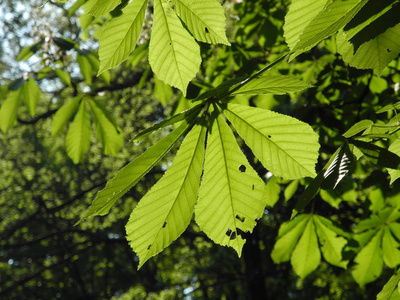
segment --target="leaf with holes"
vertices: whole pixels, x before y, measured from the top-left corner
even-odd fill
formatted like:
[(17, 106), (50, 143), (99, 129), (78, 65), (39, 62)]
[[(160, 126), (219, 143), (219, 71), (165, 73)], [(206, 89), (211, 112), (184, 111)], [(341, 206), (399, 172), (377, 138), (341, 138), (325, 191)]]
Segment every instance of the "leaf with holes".
[(199, 198), (195, 210), (195, 220), (200, 227), (215, 243), (234, 248), (240, 257), (245, 240), (242, 235), (247, 231), (252, 232), (258, 218), (262, 217), (266, 202), (266, 193), (264, 183), (251, 166), (240, 149), (232, 132), (222, 116), (216, 108), (212, 120), (213, 124), (208, 136), (204, 168), (204, 173), (199, 192)]
[(100, 74), (106, 70), (115, 67), (125, 60), (134, 49), (142, 28), (148, 1), (146, 0), (136, 0), (128, 4), (123, 10), (122, 15), (108, 22), (101, 33), (99, 41), (99, 49), (100, 65), (98, 74)]
[(127, 237), (133, 250), (136, 252), (140, 259), (139, 268), (151, 257), (160, 252), (172, 242), (180, 236), (189, 224), (191, 219), (196, 201), (202, 170), (204, 154), (206, 127), (199, 124), (194, 127), (185, 138), (171, 166), (164, 175), (150, 190), (141, 200), (131, 215), (128, 224), (126, 225)]
[(294, 118), (267, 110), (246, 106), (234, 104), (226, 104), (223, 111), (229, 120), (243, 139), (263, 165), (275, 175), (287, 179), (299, 179), (306, 176), (311, 177), (315, 177), (315, 165), (317, 161), (319, 145), (318, 140), (318, 136), (309, 125)]
[(160, 0), (154, 0), (154, 16), (152, 32), (149, 49), (149, 62), (154, 72), (159, 79), (173, 86), (179, 88), (185, 95), (188, 83), (196, 74), (199, 69), (201, 61), (199, 46), (190, 34), (183, 26), (172, 7), (172, 3), (165, 3)]

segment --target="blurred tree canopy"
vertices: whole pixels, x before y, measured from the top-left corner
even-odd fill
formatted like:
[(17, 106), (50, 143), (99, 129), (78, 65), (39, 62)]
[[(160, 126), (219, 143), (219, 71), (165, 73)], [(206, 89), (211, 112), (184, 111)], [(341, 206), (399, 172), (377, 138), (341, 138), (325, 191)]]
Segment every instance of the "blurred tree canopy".
[(0, 3), (0, 144), (0, 299), (393, 299), (399, 299), (400, 231), (400, 147), (398, 110), (400, 106), (400, 1), (346, 0), (291, 1), (189, 0), (90, 0), (46, 1), (7, 0)]

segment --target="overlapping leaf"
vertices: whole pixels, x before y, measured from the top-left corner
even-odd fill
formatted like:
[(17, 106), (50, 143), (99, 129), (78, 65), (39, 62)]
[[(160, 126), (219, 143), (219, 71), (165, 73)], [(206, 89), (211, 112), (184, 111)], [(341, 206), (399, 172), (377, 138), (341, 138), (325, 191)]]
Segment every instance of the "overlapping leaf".
[(104, 107), (97, 101), (91, 99), (89, 102), (92, 111), (94, 115), (96, 122), (96, 132), (99, 139), (104, 148), (104, 153), (107, 155), (111, 155), (116, 156), (118, 153), (122, 144), (123, 138), (121, 130), (117, 125), (114, 119)]
[(154, 0), (154, 16), (152, 32), (149, 49), (149, 61), (152, 68), (157, 77), (167, 83), (178, 88), (186, 94), (186, 88), (189, 82), (196, 74), (201, 63), (200, 50), (198, 45), (193, 38), (183, 26), (180, 20), (177, 16), (170, 3), (165, 3), (160, 0)]
[(400, 10), (400, 4), (392, 1), (369, 1), (362, 9), (359, 14), (351, 21), (337, 37), (338, 51), (346, 62), (352, 66), (362, 69), (373, 69), (379, 75), (390, 62), (397, 57), (400, 52), (400, 24), (398, 17)]
[(161, 251), (182, 234), (188, 225), (191, 219), (196, 201), (202, 171), (204, 155), (206, 126), (196, 125), (190, 132), (184, 140), (171, 166), (164, 175), (150, 190), (141, 200), (138, 205), (134, 210), (126, 227), (127, 237), (133, 249), (140, 258), (139, 268), (151, 257)]
[(306, 176), (311, 177), (315, 177), (315, 166), (318, 156), (318, 136), (309, 125), (291, 117), (267, 110), (234, 104), (229, 104), (225, 106), (224, 113), (242, 138), (265, 167), (271, 171), (274, 175), (288, 179), (299, 179)]
[(177, 14), (184, 22), (196, 40), (215, 44), (218, 43), (230, 45), (226, 37), (225, 30), (225, 17), (223, 8), (217, 0), (174, 0)]
[(129, 54), (133, 51), (141, 31), (147, 5), (148, 1), (146, 0), (137, 0), (129, 3), (123, 10), (123, 14), (107, 23), (101, 33), (99, 43), (99, 51), (100, 63), (99, 74), (108, 69), (118, 65), (127, 58)]
[[(330, 221), (320, 216), (311, 214), (309, 215), (300, 215), (294, 219), (281, 225), (278, 234), (277, 240), (272, 251), (271, 256), (275, 263), (285, 262), (290, 260), (294, 270), (301, 278), (305, 277), (317, 268), (321, 259), (321, 251), (325, 259), (330, 263), (337, 266), (345, 268), (348, 263), (342, 259), (342, 251), (347, 242), (345, 238), (341, 236), (344, 233)], [(319, 247), (320, 243), (321, 249)]]
[(202, 230), (216, 243), (234, 248), (240, 256), (245, 240), (241, 235), (247, 231), (251, 232), (256, 224), (256, 219), (262, 217), (266, 201), (266, 195), (264, 183), (250, 165), (240, 149), (232, 132), (221, 115), (215, 110), (213, 124), (207, 139), (207, 146), (205, 158), (204, 173), (199, 192), (199, 197), (195, 212), (195, 220)]
[(89, 150), (90, 144), (90, 119), (89, 114), (86, 107), (86, 101), (82, 100), (80, 103), (78, 111), (68, 131), (66, 138), (66, 147), (68, 156), (70, 157), (75, 164), (79, 163), (81, 160), (83, 155)]
[(147, 149), (146, 151), (119, 171), (112, 179), (108, 181), (105, 188), (98, 193), (92, 204), (81, 220), (82, 220), (95, 215), (103, 215), (107, 214), (116, 201), (120, 198), (136, 184), (171, 148), (174, 144), (186, 131), (196, 117), (196, 114), (187, 119), (176, 129), (156, 144)]

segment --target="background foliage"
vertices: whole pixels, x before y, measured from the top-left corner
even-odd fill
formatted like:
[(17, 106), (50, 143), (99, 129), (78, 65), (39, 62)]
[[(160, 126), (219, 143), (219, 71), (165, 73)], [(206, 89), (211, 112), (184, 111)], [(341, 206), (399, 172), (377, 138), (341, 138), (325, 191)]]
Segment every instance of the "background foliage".
[[(382, 289), (377, 299), (397, 299), (400, 232), (400, 209), (398, 116), (400, 79), (398, 1), (315, 1), (307, 7), (303, 1), (221, 1), (208, 0), (197, 6), (185, 1), (73, 1), (47, 2), (18, 0), (1, 2), (0, 85), (1, 172), (0, 193), (0, 296), (5, 299), (115, 299), (221, 299), (374, 299)], [(271, 63), (273, 67), (243, 86), (242, 81)], [(231, 204), (233, 209), (230, 217), (219, 213)], [(232, 246), (236, 251), (215, 244)], [(191, 220), (196, 198), (195, 217)], [(86, 218), (96, 214), (107, 216)]]

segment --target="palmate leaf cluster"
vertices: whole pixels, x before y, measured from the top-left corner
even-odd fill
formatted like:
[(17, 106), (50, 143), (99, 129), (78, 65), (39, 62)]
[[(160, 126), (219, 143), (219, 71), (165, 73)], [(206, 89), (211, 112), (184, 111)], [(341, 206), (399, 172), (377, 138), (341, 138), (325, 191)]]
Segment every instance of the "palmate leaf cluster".
[[(362, 287), (378, 278), (385, 266), (394, 269), (400, 265), (400, 239), (398, 194), (386, 194), (381, 190), (365, 195), (349, 177), (358, 179), (362, 167), (367, 164), (387, 169), (392, 185), (400, 176), (398, 103), (389, 104), (376, 111), (381, 117), (355, 118), (348, 122), (340, 141), (333, 143), (331, 154), (320, 159), (321, 165), (316, 168), (320, 151), (319, 129), (293, 117), (267, 109), (240, 104), (240, 97), (279, 96), (303, 91), (313, 86), (295, 76), (285, 76), (272, 69), (279, 63), (296, 63), (297, 58), (323, 41), (334, 44), (345, 63), (359, 69), (371, 69), (376, 75), (382, 75), (385, 69), (400, 53), (399, 11), (399, 1), (335, 0), (318, 0), (306, 4), (301, 0), (292, 0), (283, 26), (288, 52), (253, 75), (238, 76), (229, 80), (216, 78), (213, 84), (201, 86), (203, 92), (192, 101), (180, 97), (177, 106), (188, 108), (137, 134), (133, 141), (138, 143), (157, 131), (171, 131), (120, 170), (97, 195), (92, 204), (78, 223), (90, 217), (109, 213), (114, 205), (163, 159), (166, 154), (178, 145), (176, 156), (164, 174), (139, 202), (131, 214), (126, 226), (127, 240), (139, 258), (139, 268), (181, 236), (193, 219), (200, 229), (215, 243), (233, 248), (240, 257), (247, 238), (261, 218), (269, 213), (264, 207), (274, 208), (282, 193), (286, 201), (295, 200), (291, 219), (281, 224), (271, 256), (275, 263), (290, 262), (296, 275), (303, 278), (315, 271), (323, 260), (336, 267), (347, 269), (357, 283)], [(84, 83), (91, 87), (96, 83), (95, 74), (104, 84), (110, 84), (110, 70), (127, 60), (127, 66), (136, 67), (147, 54), (150, 66), (139, 80), (142, 88), (152, 70), (156, 96), (164, 106), (173, 94), (172, 85), (186, 95), (188, 85), (201, 68), (201, 43), (240, 47), (226, 38), (224, 10), (218, 1), (156, 0), (150, 2), (145, 0), (123, 1), (88, 0), (83, 6), (85, 13), (81, 18), (81, 27), (87, 29), (97, 17), (103, 24), (97, 33), (99, 37), (99, 53), (81, 49), (69, 39), (53, 39), (61, 49), (76, 51), (76, 58)], [(81, 162), (89, 149), (92, 123), (105, 154), (117, 156), (123, 142), (122, 131), (109, 111), (94, 97), (95, 93), (82, 93), (60, 106), (55, 114), (51, 130), (52, 135), (59, 134), (70, 122), (66, 137), (66, 152), (75, 164)], [(34, 118), (40, 90), (32, 76), (16, 81), (8, 86), (7, 97), (0, 111), (0, 128), (4, 133), (17, 123), (17, 110), (23, 100), (30, 115)], [(342, 202), (354, 203), (362, 198), (370, 203), (369, 214), (354, 217), (355, 226), (346, 230), (316, 208), (319, 198), (337, 210)], [(379, 294), (377, 299), (396, 299), (399, 277), (397, 272)], [(67, 86), (76, 88), (69, 74), (58, 66), (44, 71), (57, 76)], [(40, 41), (22, 51), (19, 60), (26, 60), (44, 44)], [(153, 22), (148, 43), (142, 35), (143, 26), (149, 18)], [(221, 59), (216, 54), (214, 70), (211, 59), (204, 77), (211, 77)], [(323, 96), (331, 83), (326, 79), (317, 100), (329, 102)], [(351, 186), (345, 191), (340, 190), (346, 185)], [(281, 194), (281, 185), (287, 185)]]

